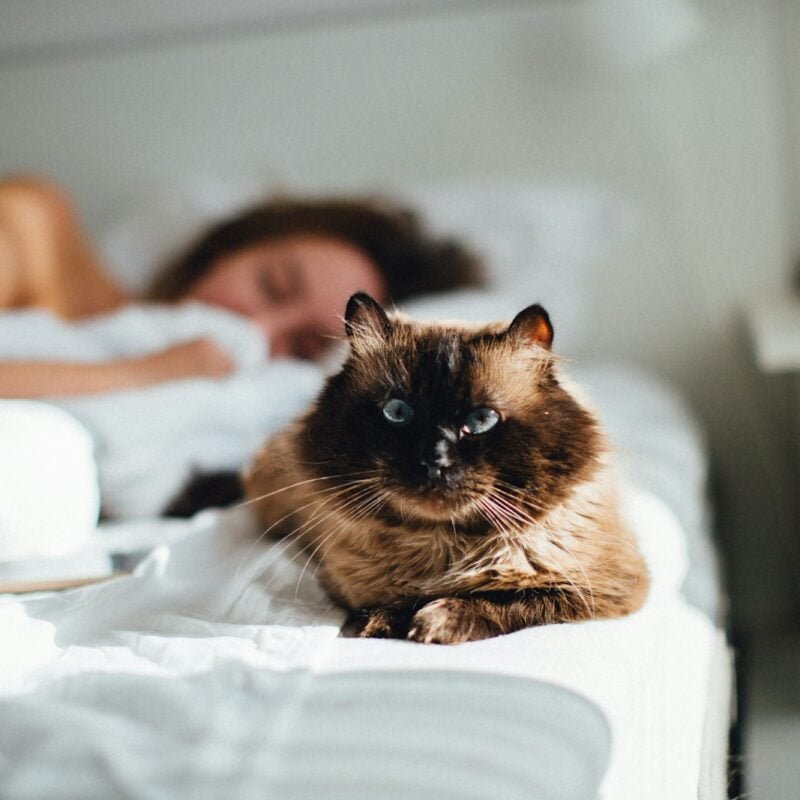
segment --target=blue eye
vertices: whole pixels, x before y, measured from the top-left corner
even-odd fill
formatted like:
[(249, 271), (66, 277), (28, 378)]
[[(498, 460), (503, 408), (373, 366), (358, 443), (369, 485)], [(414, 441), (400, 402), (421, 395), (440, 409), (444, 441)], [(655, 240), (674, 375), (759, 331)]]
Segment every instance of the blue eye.
[(479, 435), (487, 432), (499, 422), (500, 416), (496, 411), (490, 408), (478, 408), (473, 410), (466, 416), (464, 424), (461, 429), (463, 433), (474, 435)]
[(404, 426), (409, 424), (414, 415), (414, 410), (409, 404), (402, 400), (395, 398), (387, 401), (382, 407), (383, 414), (386, 420), (391, 424), (397, 426)]

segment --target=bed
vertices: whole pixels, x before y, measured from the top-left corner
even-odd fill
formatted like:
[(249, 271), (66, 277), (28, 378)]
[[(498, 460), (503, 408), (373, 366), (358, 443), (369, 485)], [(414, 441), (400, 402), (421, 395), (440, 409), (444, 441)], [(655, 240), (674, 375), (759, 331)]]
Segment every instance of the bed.
[[(653, 586), (644, 608), (627, 618), (529, 629), (490, 640), (449, 647), (339, 637), (344, 615), (321, 591), (311, 565), (280, 543), (258, 541), (258, 526), (248, 507), (205, 511), (188, 520), (167, 520), (156, 515), (191, 466), (231, 466), (252, 448), (254, 430), (264, 435), (309, 401), (323, 375), (317, 367), (277, 362), (263, 366), (264, 352), (240, 320), (188, 306), (176, 318), (139, 308), (54, 333), (55, 320), (23, 315), (0, 320), (2, 346), (30, 354), (57, 346), (92, 358), (205, 332), (220, 337), (236, 355), (239, 370), (225, 382), (193, 381), (81, 400), (54, 399), (50, 405), (89, 435), (103, 502), (117, 519), (103, 523), (54, 568), (103, 575), (121, 565), (133, 572), (76, 589), (0, 595), (0, 793), (5, 798), (204, 798), (531, 798), (535, 799), (725, 798), (728, 732), (731, 722), (732, 664), (724, 633), (725, 604), (712, 537), (706, 489), (708, 458), (701, 431), (677, 391), (637, 366), (577, 356), (566, 368), (595, 404), (615, 446), (623, 478), (624, 512), (648, 560)], [(462, 189), (415, 194), (437, 224), (466, 227), (484, 243), (500, 276), (493, 293), (428, 299), (409, 305), (415, 315), (505, 315), (525, 280), (563, 323), (564, 352), (580, 352), (580, 274), (599, 250), (609, 207), (597, 193), (496, 191), (489, 206), (501, 212), (477, 215)], [(1, 564), (6, 581), (26, 565), (42, 569), (42, 553), (18, 553)], [(51, 502), (70, 503), (68, 488)]]

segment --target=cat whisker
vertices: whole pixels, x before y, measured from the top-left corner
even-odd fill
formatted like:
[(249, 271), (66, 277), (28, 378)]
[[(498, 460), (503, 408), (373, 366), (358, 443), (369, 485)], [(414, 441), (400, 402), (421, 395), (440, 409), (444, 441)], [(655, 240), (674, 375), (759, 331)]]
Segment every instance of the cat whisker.
[(344, 519), (335, 527), (327, 533), (310, 555), (298, 579), (298, 586), (305, 570), (311, 562), (316, 558), (317, 564), (312, 574), (312, 578), (316, 579), (319, 570), (324, 560), (325, 553), (321, 550), (350, 524), (350, 520)]
[(327, 492), (327, 496), (321, 499), (317, 497), (308, 503), (292, 510), (274, 522), (258, 536), (242, 559), (231, 582), (235, 583), (242, 568), (255, 548), (274, 528), (294, 514), (302, 511), (314, 505), (320, 506), (305, 522), (283, 536), (281, 542), (268, 552), (269, 562), (263, 566), (258, 565), (249, 575), (242, 589), (228, 606), (228, 611), (235, 605), (245, 588), (258, 578), (271, 564), (276, 562), (289, 548), (293, 546), (303, 533), (306, 526), (313, 522), (329, 503), (337, 500), (348, 492), (354, 490), (359, 492), (364, 490), (360, 485), (363, 481), (352, 481), (342, 486), (333, 487), (315, 492), (316, 496)]
[[(231, 580), (231, 585), (236, 586), (242, 568), (247, 564), (254, 550), (268, 535), (270, 531), (293, 514), (320, 502), (317, 500), (313, 500), (299, 508), (292, 510), (274, 522), (254, 539), (246, 553), (242, 556)], [(268, 554), (274, 560), (280, 556), (281, 552), (288, 548), (291, 543), (292, 534), (288, 534), (276, 547), (271, 549)], [(226, 608), (226, 614), (237, 603), (244, 589), (237, 591), (235, 596)], [(267, 568), (266, 566), (260, 569), (258, 565), (245, 582), (245, 587), (250, 584), (259, 572)], [(215, 621), (219, 619), (218, 615)]]
[[(325, 544), (333, 538), (335, 534), (342, 530), (346, 525), (359, 520), (371, 513), (385, 502), (388, 499), (374, 493), (371, 497), (369, 492), (366, 497), (363, 497), (362, 501), (357, 503), (351, 508), (336, 509), (340, 512), (347, 510), (347, 517), (339, 525), (326, 535), (319, 541), (307, 560), (297, 580), (295, 592), (296, 597), (304, 574), (308, 566)], [(322, 558), (318, 559), (321, 565)]]
[(498, 497), (488, 495), (484, 497), (484, 505), (492, 509), (494, 516), (499, 522), (498, 527), (502, 533), (510, 533), (513, 531), (506, 525), (510, 526), (518, 532), (521, 528), (520, 522), (525, 522), (524, 519), (515, 518), (512, 513), (514, 509), (504, 505), (500, 501)]
[[(301, 535), (306, 534), (336, 514), (345, 512), (349, 508), (360, 509), (364, 503), (368, 501), (372, 488), (368, 486), (357, 489), (354, 496), (337, 504), (322, 517), (318, 519), (318, 514), (313, 516), (302, 525), (295, 529), (292, 533), (296, 540)], [(309, 543), (301, 548), (284, 566), (284, 568), (288, 567), (294, 560), (305, 552), (312, 543)], [(266, 585), (265, 588), (271, 583), (272, 578)]]
[[(363, 487), (355, 491), (356, 495), (335, 505), (327, 511), (324, 515), (320, 516), (320, 512), (312, 516), (301, 525), (294, 529), (288, 536), (292, 536), (294, 540), (292, 544), (296, 543), (296, 539), (317, 527), (332, 516), (351, 505), (358, 504), (366, 498), (370, 490)], [(301, 549), (282, 567), (286, 568), (300, 555), (307, 550), (311, 543), (300, 548)], [(265, 586), (265, 588), (270, 585), (272, 578)]]
[[(591, 605), (587, 601), (584, 593), (574, 581), (564, 572), (564, 576), (584, 604), (591, 617), (594, 618), (596, 613), (596, 609), (592, 587), (586, 571), (582, 563), (575, 553), (563, 541), (551, 539), (551, 543), (569, 555), (575, 562), (582, 574), (588, 590)], [(519, 511), (515, 508), (508, 509), (517, 514), (519, 518), (531, 525), (536, 523), (529, 516)], [(494, 498), (495, 502), (501, 502), (501, 498)]]
[(498, 533), (506, 542), (506, 531), (503, 524), (503, 520), (496, 509), (492, 505), (488, 497), (483, 497), (478, 505), (478, 509), (481, 514)]
[[(591, 601), (591, 605), (589, 604), (583, 591), (565, 572), (562, 577), (567, 581), (586, 608), (591, 618), (595, 618), (595, 606), (593, 593), (590, 581), (582, 564), (575, 554), (561, 542), (553, 541), (552, 544), (561, 548), (571, 556), (578, 566), (582, 573), (587, 585)], [(491, 498), (485, 498), (488, 504), (492, 509), (492, 514), (496, 515), (501, 519), (506, 519), (502, 509), (493, 503)], [(500, 525), (495, 524), (496, 528), (507, 543), (508, 541), (505, 536), (506, 530)], [(567, 596), (562, 587), (559, 589), (565, 597)], [(483, 509), (486, 510), (486, 504)]]
[(516, 527), (529, 527), (535, 524), (535, 521), (527, 514), (514, 505), (502, 491), (498, 491), (491, 496), (492, 502), (498, 507), (503, 510), (507, 519), (516, 523)]
[[(513, 497), (511, 492), (498, 487), (498, 492), (536, 510), (546, 510), (534, 504), (526, 497), (523, 491), (516, 487), (501, 482), (503, 486), (507, 486), (512, 488), (516, 491)], [(639, 550), (634, 542), (621, 536), (615, 535), (613, 533), (606, 531), (603, 536), (612, 541), (617, 542), (628, 548), (634, 553), (638, 554)], [(531, 525), (536, 524), (536, 520), (528, 516), (528, 519)]]
[(516, 502), (537, 512), (546, 512), (547, 508), (535, 502), (525, 490), (503, 481), (496, 481), (494, 489), (504, 493)]
[(374, 469), (362, 471), (310, 478), (300, 481), (294, 483), (249, 499), (238, 503), (236, 507), (246, 506), (292, 489), (318, 481), (327, 481), (359, 475), (366, 475), (374, 473)]
[[(350, 520), (346, 518), (341, 520), (338, 524), (325, 534), (319, 541), (310, 554), (298, 578), (297, 585), (298, 587), (305, 571), (311, 561), (315, 559), (325, 546), (329, 542), (349, 524)], [(317, 559), (318, 563), (317, 570), (324, 559), (324, 552)], [(316, 577), (316, 568), (312, 576)], [(368, 502), (365, 498), (364, 502)]]
[[(320, 502), (317, 498), (321, 495), (327, 495), (330, 497), (334, 497), (354, 487), (365, 483), (366, 479), (360, 479), (347, 482), (343, 484), (332, 487), (326, 487), (311, 493), (308, 497), (315, 498), (299, 508), (293, 509), (283, 516), (274, 522), (257, 537), (251, 545), (247, 552), (243, 557), (234, 579), (237, 577), (239, 570), (244, 562), (250, 555), (255, 547), (277, 526), (288, 518), (293, 514), (306, 509), (310, 506)], [(328, 499), (323, 497), (323, 502)]]
[(582, 563), (572, 551), (561, 542), (554, 542), (555, 545), (572, 557), (580, 570), (584, 578), (591, 602), (591, 606), (587, 601), (583, 591), (569, 576), (565, 570), (562, 575), (574, 590), (586, 608), (591, 618), (595, 618), (596, 614), (596, 608), (592, 586), (585, 569)]
[(513, 539), (509, 537), (509, 533), (504, 524), (504, 520), (501, 514), (495, 509), (488, 511), (484, 508), (484, 517), (492, 524), (504, 547), (509, 548), (514, 546)]

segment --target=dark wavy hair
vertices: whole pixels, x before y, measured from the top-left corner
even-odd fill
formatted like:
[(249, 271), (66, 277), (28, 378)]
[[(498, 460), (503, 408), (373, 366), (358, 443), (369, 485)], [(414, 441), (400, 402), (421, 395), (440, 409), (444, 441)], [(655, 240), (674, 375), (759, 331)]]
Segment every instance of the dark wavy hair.
[(384, 198), (288, 198), (276, 197), (259, 204), (213, 226), (163, 268), (150, 287), (148, 297), (153, 300), (170, 301), (179, 299), (223, 257), (261, 242), (305, 234), (329, 237), (344, 241), (360, 249), (376, 265), (386, 285), (389, 301), (398, 302), (413, 296), (464, 287), (479, 287), (485, 284), (485, 270), (481, 259), (467, 247), (452, 239), (438, 237), (429, 232), (415, 213)]

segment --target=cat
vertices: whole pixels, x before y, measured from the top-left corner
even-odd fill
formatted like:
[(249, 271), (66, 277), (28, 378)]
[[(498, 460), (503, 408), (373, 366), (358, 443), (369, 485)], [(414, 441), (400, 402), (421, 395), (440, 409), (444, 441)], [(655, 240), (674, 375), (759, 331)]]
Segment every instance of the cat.
[(547, 313), (539, 304), (527, 307), (509, 324), (424, 323), (386, 312), (372, 297), (360, 292), (349, 299), (344, 317), (350, 352), (340, 371), (330, 377), (310, 410), (267, 442), (243, 473), (245, 493), (271, 537), (291, 536), (318, 565), (320, 581), (333, 600), (349, 611), (346, 636), (402, 638), (418, 642), (449, 644), (483, 639), (537, 625), (621, 616), (640, 608), (648, 589), (648, 573), (636, 543), (621, 519), (608, 447), (595, 416), (566, 388), (551, 350), (553, 328)]

